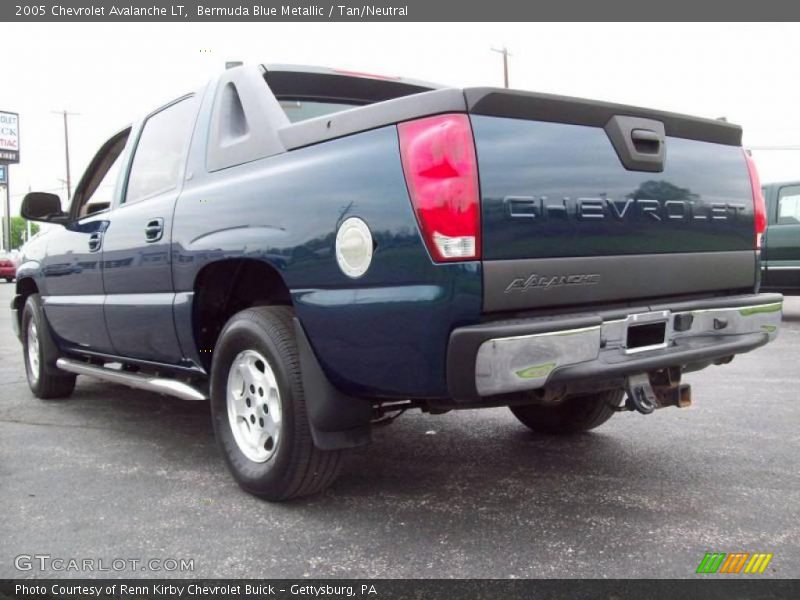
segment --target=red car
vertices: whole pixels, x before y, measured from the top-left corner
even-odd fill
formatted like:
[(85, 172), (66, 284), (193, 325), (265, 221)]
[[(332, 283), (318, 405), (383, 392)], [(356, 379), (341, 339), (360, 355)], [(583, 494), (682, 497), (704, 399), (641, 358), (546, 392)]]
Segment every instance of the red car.
[(4, 252), (0, 252), (0, 279), (4, 278), (7, 282), (11, 282), (16, 276), (16, 262), (14, 258), (11, 254)]

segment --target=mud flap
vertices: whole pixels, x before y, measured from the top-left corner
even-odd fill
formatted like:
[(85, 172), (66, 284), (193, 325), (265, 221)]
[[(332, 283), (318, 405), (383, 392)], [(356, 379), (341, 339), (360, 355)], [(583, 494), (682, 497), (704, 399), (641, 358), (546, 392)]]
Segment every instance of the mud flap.
[(314, 443), (320, 450), (335, 450), (362, 446), (371, 442), (371, 433), (372, 405), (367, 401), (349, 396), (336, 389), (329, 381), (318, 362), (312, 347), (299, 320), (295, 316), (293, 320), (301, 366), (302, 379), (309, 422)]

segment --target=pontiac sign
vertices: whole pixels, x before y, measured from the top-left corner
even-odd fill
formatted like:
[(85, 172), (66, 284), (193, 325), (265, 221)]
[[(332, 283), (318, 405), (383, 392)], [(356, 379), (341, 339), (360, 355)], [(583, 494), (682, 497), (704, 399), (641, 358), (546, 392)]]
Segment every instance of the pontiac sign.
[(6, 112), (0, 111), (0, 163), (18, 163), (20, 150), (19, 127), (19, 117), (17, 113)]

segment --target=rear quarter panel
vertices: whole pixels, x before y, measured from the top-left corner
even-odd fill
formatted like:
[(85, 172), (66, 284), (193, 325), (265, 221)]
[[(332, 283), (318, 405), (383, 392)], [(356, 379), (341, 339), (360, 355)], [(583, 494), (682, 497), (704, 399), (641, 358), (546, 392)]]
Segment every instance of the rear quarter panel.
[[(197, 274), (205, 265), (227, 258), (249, 257), (269, 263), (280, 272), (291, 292), (296, 313), (305, 328), (324, 371), (335, 385), (353, 394), (395, 397), (441, 397), (446, 395), (445, 360), (449, 332), (456, 326), (477, 321), (481, 308), (481, 271), (479, 262), (433, 265), (421, 240), (408, 196), (400, 162), (396, 127), (389, 126), (211, 173), (196, 169), (177, 204), (173, 232), (173, 274), (178, 295), (190, 300)], [(355, 280), (344, 275), (337, 265), (334, 246), (338, 224), (352, 216), (366, 221), (376, 242), (372, 265), (365, 275)]]

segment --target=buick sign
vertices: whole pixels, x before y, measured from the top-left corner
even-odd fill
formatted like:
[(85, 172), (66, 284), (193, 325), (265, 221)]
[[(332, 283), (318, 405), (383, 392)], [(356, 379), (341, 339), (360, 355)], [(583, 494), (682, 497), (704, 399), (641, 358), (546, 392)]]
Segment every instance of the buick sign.
[(5, 163), (18, 163), (20, 151), (19, 124), (19, 117), (17, 113), (6, 112), (0, 111), (0, 162)]

